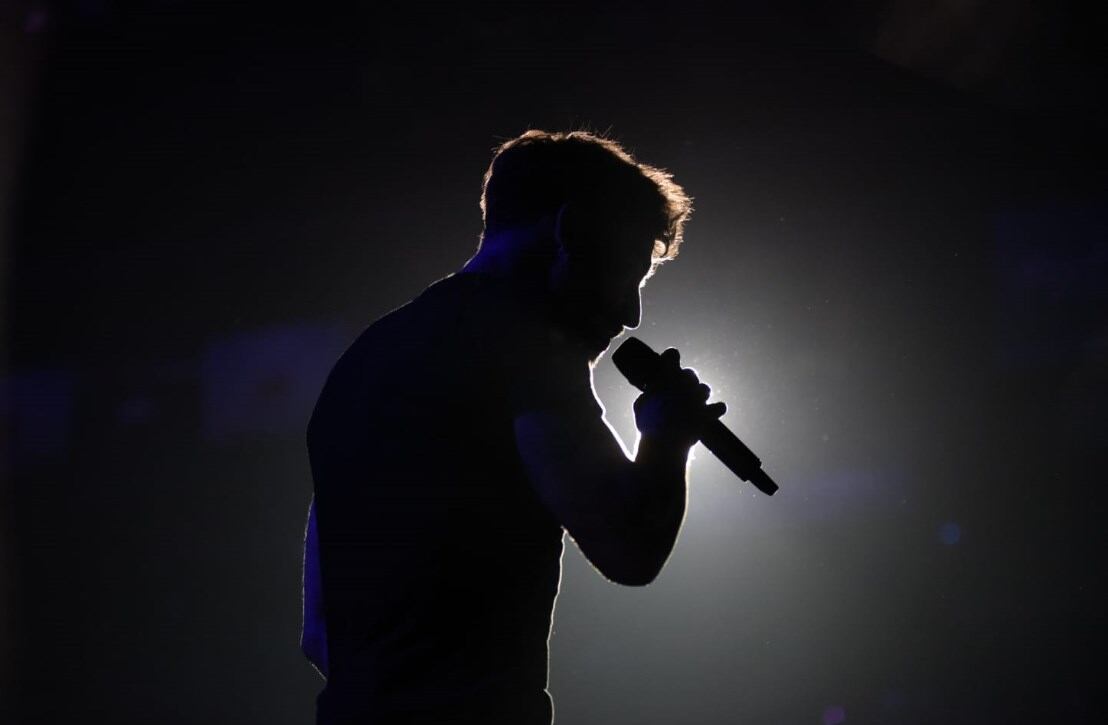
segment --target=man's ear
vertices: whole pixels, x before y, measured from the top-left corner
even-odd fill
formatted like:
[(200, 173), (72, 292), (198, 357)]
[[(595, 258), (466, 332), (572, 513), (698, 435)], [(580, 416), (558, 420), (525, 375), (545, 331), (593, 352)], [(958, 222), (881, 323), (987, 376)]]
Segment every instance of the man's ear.
[(560, 255), (569, 255), (573, 248), (575, 239), (574, 218), (573, 211), (568, 202), (561, 204), (555, 215), (554, 224), (554, 236)]

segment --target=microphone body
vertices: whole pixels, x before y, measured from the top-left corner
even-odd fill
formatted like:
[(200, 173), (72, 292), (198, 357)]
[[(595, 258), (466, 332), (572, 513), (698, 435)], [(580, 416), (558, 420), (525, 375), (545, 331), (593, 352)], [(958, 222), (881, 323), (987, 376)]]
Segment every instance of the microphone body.
[[(762, 469), (760, 459), (719, 420), (713, 420), (702, 428), (699, 435), (700, 442), (710, 451), (730, 470), (742, 479), (751, 483), (765, 494), (772, 495), (779, 487)], [(617, 368), (632, 385), (645, 393), (662, 373), (660, 355), (639, 339), (630, 337), (613, 353), (612, 360)]]

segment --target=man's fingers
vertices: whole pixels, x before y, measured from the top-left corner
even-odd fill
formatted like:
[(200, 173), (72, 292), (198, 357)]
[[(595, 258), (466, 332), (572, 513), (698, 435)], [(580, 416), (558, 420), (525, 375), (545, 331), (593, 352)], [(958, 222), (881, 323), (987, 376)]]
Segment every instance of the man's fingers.
[(668, 366), (679, 368), (680, 366), (680, 352), (675, 348), (668, 348), (660, 354), (663, 363)]
[(718, 419), (720, 417), (726, 412), (727, 408), (726, 404), (722, 402), (718, 402), (706, 406), (705, 411), (710, 418)]

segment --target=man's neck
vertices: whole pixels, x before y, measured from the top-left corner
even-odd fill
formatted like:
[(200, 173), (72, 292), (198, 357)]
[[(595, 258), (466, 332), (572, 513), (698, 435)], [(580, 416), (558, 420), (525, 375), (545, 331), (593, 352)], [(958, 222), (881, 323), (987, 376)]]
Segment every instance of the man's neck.
[[(576, 339), (569, 326), (559, 316), (555, 309), (549, 285), (551, 268), (554, 263), (556, 243), (551, 239), (538, 236), (526, 230), (519, 232), (513, 230), (483, 237), (479, 251), (460, 270), (460, 274), (469, 274), (495, 280), (509, 290), (512, 296), (522, 304), (533, 307), (541, 312), (539, 319), (545, 319), (550, 325), (561, 330), (571, 341)], [(590, 366), (594, 363), (601, 352), (594, 350), (587, 350)]]
[(461, 273), (476, 274), (496, 279), (534, 292), (546, 288), (550, 267), (553, 257), (553, 242), (536, 234), (533, 228), (507, 230), (494, 234), (486, 234), (482, 239), (479, 250), (462, 268)]

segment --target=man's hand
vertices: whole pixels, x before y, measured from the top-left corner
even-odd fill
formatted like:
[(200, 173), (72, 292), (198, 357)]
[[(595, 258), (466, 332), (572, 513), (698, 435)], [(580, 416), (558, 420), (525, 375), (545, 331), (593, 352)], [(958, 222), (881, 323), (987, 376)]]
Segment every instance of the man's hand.
[(712, 392), (707, 384), (701, 383), (695, 371), (689, 368), (681, 368), (679, 351), (668, 347), (660, 356), (663, 371), (647, 390), (636, 399), (634, 406), (637, 427), (644, 437), (668, 441), (688, 447), (694, 445), (699, 439), (703, 426), (721, 417), (726, 411), (726, 405), (721, 402), (706, 404)]

